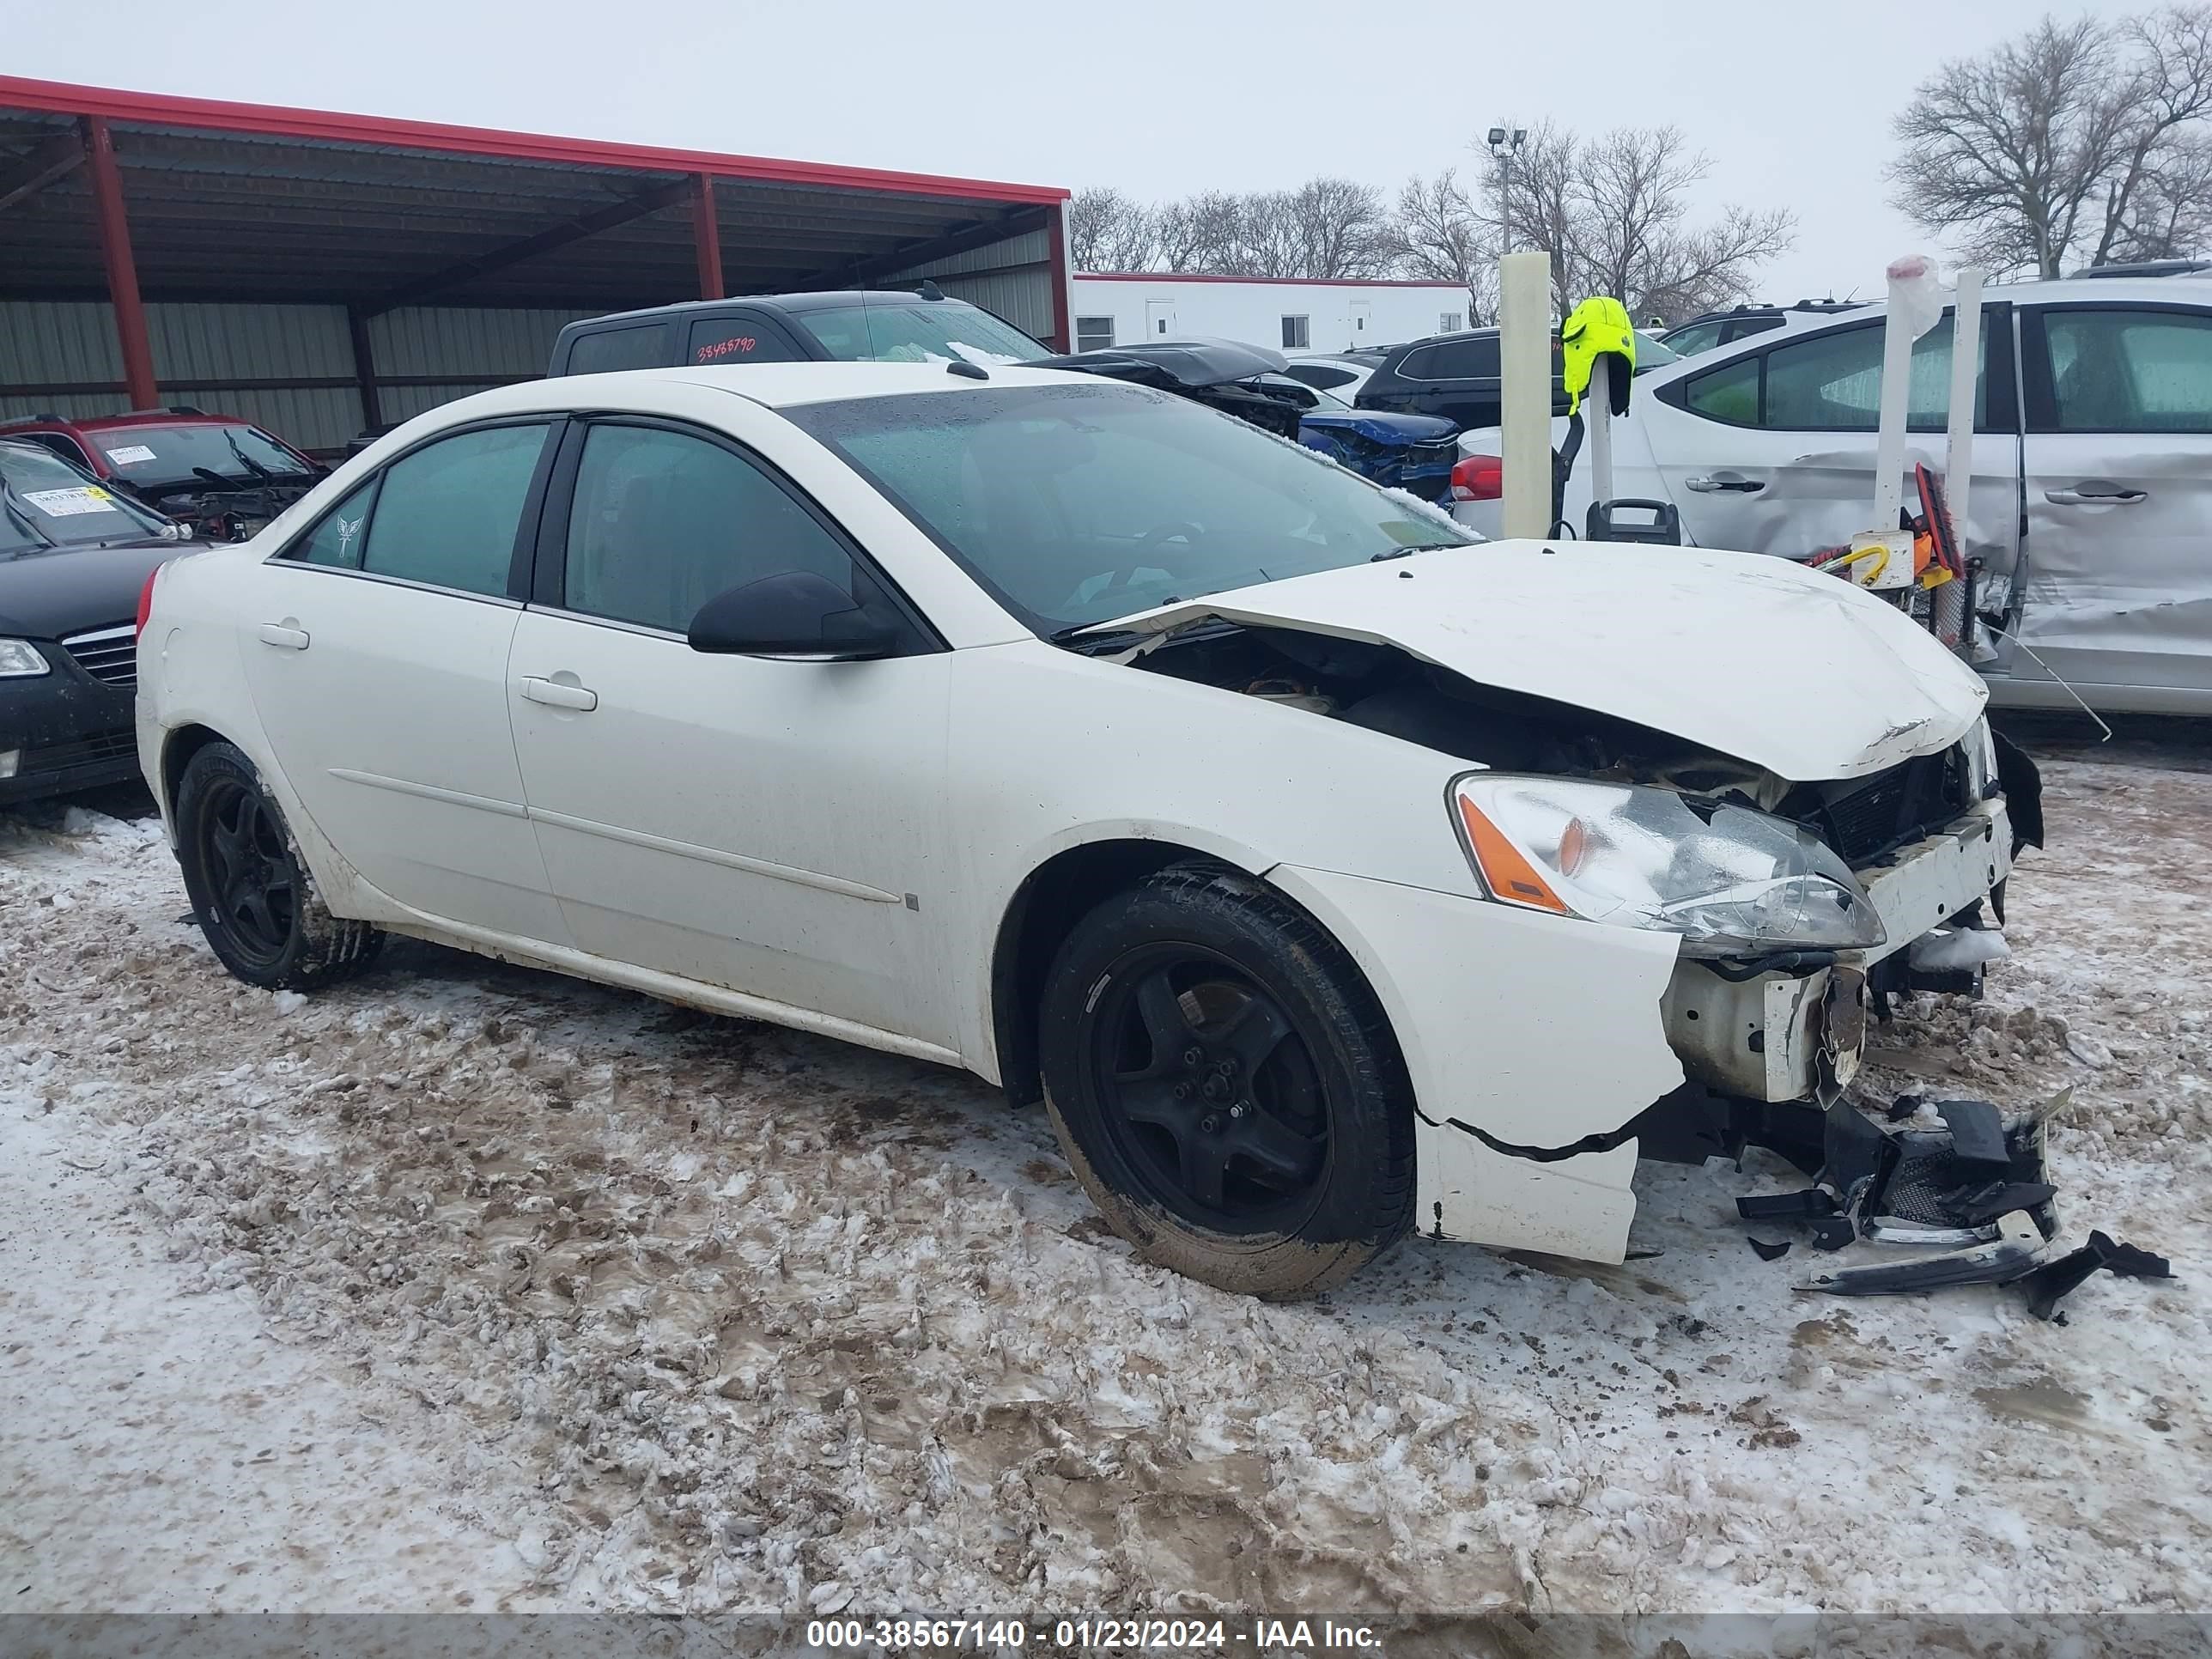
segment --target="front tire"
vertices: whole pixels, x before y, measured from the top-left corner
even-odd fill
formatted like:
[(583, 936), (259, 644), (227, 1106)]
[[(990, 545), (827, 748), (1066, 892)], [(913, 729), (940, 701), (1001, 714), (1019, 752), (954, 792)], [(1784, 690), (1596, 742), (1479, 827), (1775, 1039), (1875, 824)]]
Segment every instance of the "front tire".
[(175, 810), (179, 862), (194, 915), (213, 951), (234, 975), (261, 988), (305, 991), (320, 988), (359, 972), (374, 958), (384, 936), (368, 924), (337, 917), (323, 904), (279, 807), (243, 751), (218, 740), (193, 754), (178, 784)]
[(1411, 1090), (1397, 1047), (1375, 996), (1347, 953), (1309, 916), (1261, 882), (1220, 866), (1174, 865), (1102, 903), (1077, 925), (1057, 954), (1041, 1003), (1040, 1048), (1048, 1109), (1073, 1173), (1109, 1223), (1147, 1259), (1217, 1287), (1269, 1298), (1292, 1298), (1334, 1287), (1395, 1243), (1412, 1224), (1414, 1161)]

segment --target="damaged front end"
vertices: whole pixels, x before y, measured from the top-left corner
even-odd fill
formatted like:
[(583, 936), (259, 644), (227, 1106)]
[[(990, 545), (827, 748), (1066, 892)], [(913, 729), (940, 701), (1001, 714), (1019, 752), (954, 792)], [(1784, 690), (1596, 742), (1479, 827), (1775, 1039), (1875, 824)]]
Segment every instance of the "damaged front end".
[[(1588, 668), (1588, 652), (1563, 651), (1510, 687), (1474, 675), (1505, 655), (1470, 649), (1447, 665), (1437, 651), (1224, 605), (1163, 618), (1150, 639), (1115, 651), (1131, 668), (1208, 684), (1407, 741), (1474, 766), (1452, 786), (1453, 809), (1477, 805), (1462, 836), (1491, 908), (1519, 908), (1539, 925), (1518, 931), (1510, 975), (1539, 974), (1557, 937), (1560, 981), (1590, 1018), (1574, 1040), (1611, 1053), (1577, 1069), (1459, 1044), (1474, 1065), (1434, 1064), (1422, 1079), (1419, 1221), (1424, 1232), (1618, 1261), (1625, 1252), (1638, 1156), (1696, 1163), (1754, 1144), (1802, 1143), (1803, 1121), (1836, 1108), (1861, 1066), (1869, 1024), (1897, 994), (1922, 989), (1978, 994), (1983, 966), (2001, 957), (2004, 886), (2019, 847), (2041, 842), (2039, 787), (2032, 762), (1991, 735), (1974, 699), (1910, 711), (1793, 767), (1767, 716), (1682, 703), (1655, 711), (1696, 734), (1645, 723), (1547, 693)], [(1498, 959), (1439, 955), (1440, 913), (1384, 939), (1456, 981), (1395, 989), (1409, 1025), (1474, 1026), (1473, 988), (1498, 976)], [(1576, 836), (1617, 853), (1639, 836), (1665, 854), (1615, 879), (1583, 863)], [(1981, 1217), (1969, 1248), (2009, 1249), (2003, 1218)], [(1765, 861), (1724, 891), (1729, 860), (1748, 848)], [(1526, 1016), (1543, 1006), (1511, 987), (1483, 993)], [(1356, 930), (1407, 902), (1367, 896)], [(1314, 878), (1304, 902), (1353, 902)], [(1506, 846), (1493, 862), (1479, 839), (1502, 825)]]

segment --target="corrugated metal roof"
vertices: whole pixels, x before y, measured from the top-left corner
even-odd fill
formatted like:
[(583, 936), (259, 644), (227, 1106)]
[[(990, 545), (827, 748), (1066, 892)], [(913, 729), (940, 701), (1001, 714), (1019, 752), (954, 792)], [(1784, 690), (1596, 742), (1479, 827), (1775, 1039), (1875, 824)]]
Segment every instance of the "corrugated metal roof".
[(708, 173), (713, 176), (1039, 205), (1068, 198), (1063, 188), (560, 137), (398, 118), (192, 98), (0, 76), (0, 106), (70, 117), (96, 114), (118, 125), (168, 126), (187, 131), (270, 135), (293, 141), (501, 160), (565, 163), (592, 169)]
[[(13, 179), (70, 153), (80, 115), (109, 121), (142, 291), (149, 298), (343, 303), (372, 312), (411, 302), (607, 310), (697, 297), (690, 197), (698, 174), (712, 178), (726, 285), (733, 293), (848, 285), (939, 254), (965, 256), (975, 240), (1030, 235), (1063, 190), (133, 94), (0, 76), (0, 198)], [(0, 297), (100, 298), (106, 287), (88, 168), (65, 171), (0, 210)]]

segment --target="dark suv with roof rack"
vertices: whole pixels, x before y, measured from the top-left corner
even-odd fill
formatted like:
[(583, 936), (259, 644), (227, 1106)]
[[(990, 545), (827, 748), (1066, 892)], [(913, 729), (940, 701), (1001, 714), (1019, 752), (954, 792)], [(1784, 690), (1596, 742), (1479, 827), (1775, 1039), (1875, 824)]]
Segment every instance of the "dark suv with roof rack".
[(640, 368), (799, 361), (967, 361), (1006, 363), (1034, 361), (1048, 350), (1033, 338), (989, 312), (925, 286), (921, 291), (834, 291), (688, 302), (584, 319), (565, 325), (556, 338), (548, 374), (553, 376)]

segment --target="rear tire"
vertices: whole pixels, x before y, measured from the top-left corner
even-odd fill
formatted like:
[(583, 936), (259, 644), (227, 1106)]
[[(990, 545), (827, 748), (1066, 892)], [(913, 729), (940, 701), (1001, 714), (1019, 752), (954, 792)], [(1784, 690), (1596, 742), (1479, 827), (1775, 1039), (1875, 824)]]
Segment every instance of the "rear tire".
[(178, 785), (175, 809), (179, 859), (194, 915), (214, 952), (234, 976), (260, 988), (309, 991), (337, 982), (364, 969), (379, 952), (384, 935), (366, 923), (336, 917), (324, 904), (280, 809), (248, 758), (234, 745), (217, 740), (194, 753)]
[(1056, 956), (1041, 1001), (1040, 1050), (1048, 1109), (1074, 1175), (1111, 1225), (1147, 1259), (1218, 1288), (1276, 1300), (1309, 1295), (1335, 1286), (1395, 1243), (1412, 1225), (1414, 1164), (1412, 1093), (1398, 1048), (1374, 994), (1340, 945), (1279, 893), (1243, 873), (1208, 863), (1174, 865), (1103, 902), (1075, 927)]

